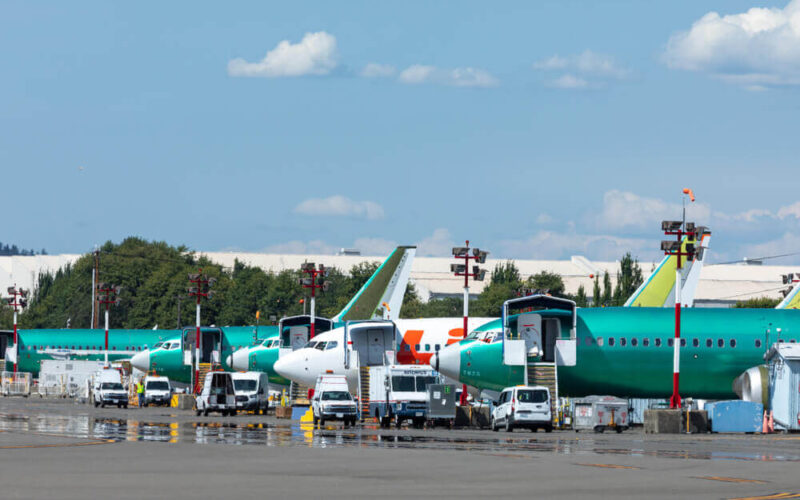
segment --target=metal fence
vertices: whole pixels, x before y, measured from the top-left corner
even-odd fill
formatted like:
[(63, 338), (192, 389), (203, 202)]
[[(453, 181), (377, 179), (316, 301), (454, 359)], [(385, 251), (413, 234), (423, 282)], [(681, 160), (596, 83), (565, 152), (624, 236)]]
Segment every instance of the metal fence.
[(0, 390), (4, 396), (17, 396), (19, 395), (26, 396), (30, 395), (32, 378), (31, 373), (23, 372), (17, 372), (17, 373), (6, 371), (0, 372)]

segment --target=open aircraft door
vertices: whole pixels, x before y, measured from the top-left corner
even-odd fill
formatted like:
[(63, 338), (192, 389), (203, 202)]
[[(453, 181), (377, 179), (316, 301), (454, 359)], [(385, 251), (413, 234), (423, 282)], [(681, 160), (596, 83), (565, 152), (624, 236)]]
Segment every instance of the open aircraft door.
[[(508, 365), (526, 365), (527, 355), (538, 349), (544, 362), (556, 362), (559, 366), (575, 366), (576, 360), (577, 307), (574, 301), (547, 295), (535, 295), (506, 301), (503, 306), (502, 314), (503, 330), (503, 362)], [(509, 317), (509, 310), (529, 309), (532, 308), (567, 311), (571, 314), (565, 319), (563, 313), (557, 316), (545, 317), (537, 313), (524, 313), (517, 316), (516, 328), (513, 330)], [(569, 337), (562, 335), (562, 319), (568, 320)]]

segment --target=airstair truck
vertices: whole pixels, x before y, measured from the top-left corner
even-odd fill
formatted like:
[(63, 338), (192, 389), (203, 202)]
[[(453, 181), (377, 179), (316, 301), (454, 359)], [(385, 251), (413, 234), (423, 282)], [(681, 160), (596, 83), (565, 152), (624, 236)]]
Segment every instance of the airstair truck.
[(382, 427), (389, 427), (392, 421), (398, 429), (404, 421), (409, 420), (414, 427), (420, 428), (424, 426), (427, 416), (429, 404), (428, 385), (441, 383), (440, 376), (428, 365), (386, 365), (370, 367), (369, 405), (370, 411), (370, 416), (376, 417)]

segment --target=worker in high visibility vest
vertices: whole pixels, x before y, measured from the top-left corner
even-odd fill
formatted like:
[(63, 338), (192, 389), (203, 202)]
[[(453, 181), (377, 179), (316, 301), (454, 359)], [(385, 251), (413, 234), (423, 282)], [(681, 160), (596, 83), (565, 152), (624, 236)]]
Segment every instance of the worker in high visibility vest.
[(140, 408), (144, 408), (145, 404), (144, 397), (145, 388), (144, 385), (141, 380), (139, 380), (136, 385), (137, 397), (138, 404)]

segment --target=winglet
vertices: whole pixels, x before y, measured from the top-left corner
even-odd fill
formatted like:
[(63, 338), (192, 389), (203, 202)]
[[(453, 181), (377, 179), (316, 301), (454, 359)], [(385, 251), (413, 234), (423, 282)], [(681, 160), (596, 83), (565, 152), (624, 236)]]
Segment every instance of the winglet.
[[(344, 309), (332, 319), (335, 323), (351, 320), (382, 318), (389, 314), (395, 319), (399, 317), (404, 297), (411, 271), (411, 267), (417, 248), (413, 246), (399, 246), (389, 256), (344, 308)], [(384, 302), (388, 307), (383, 306)]]

